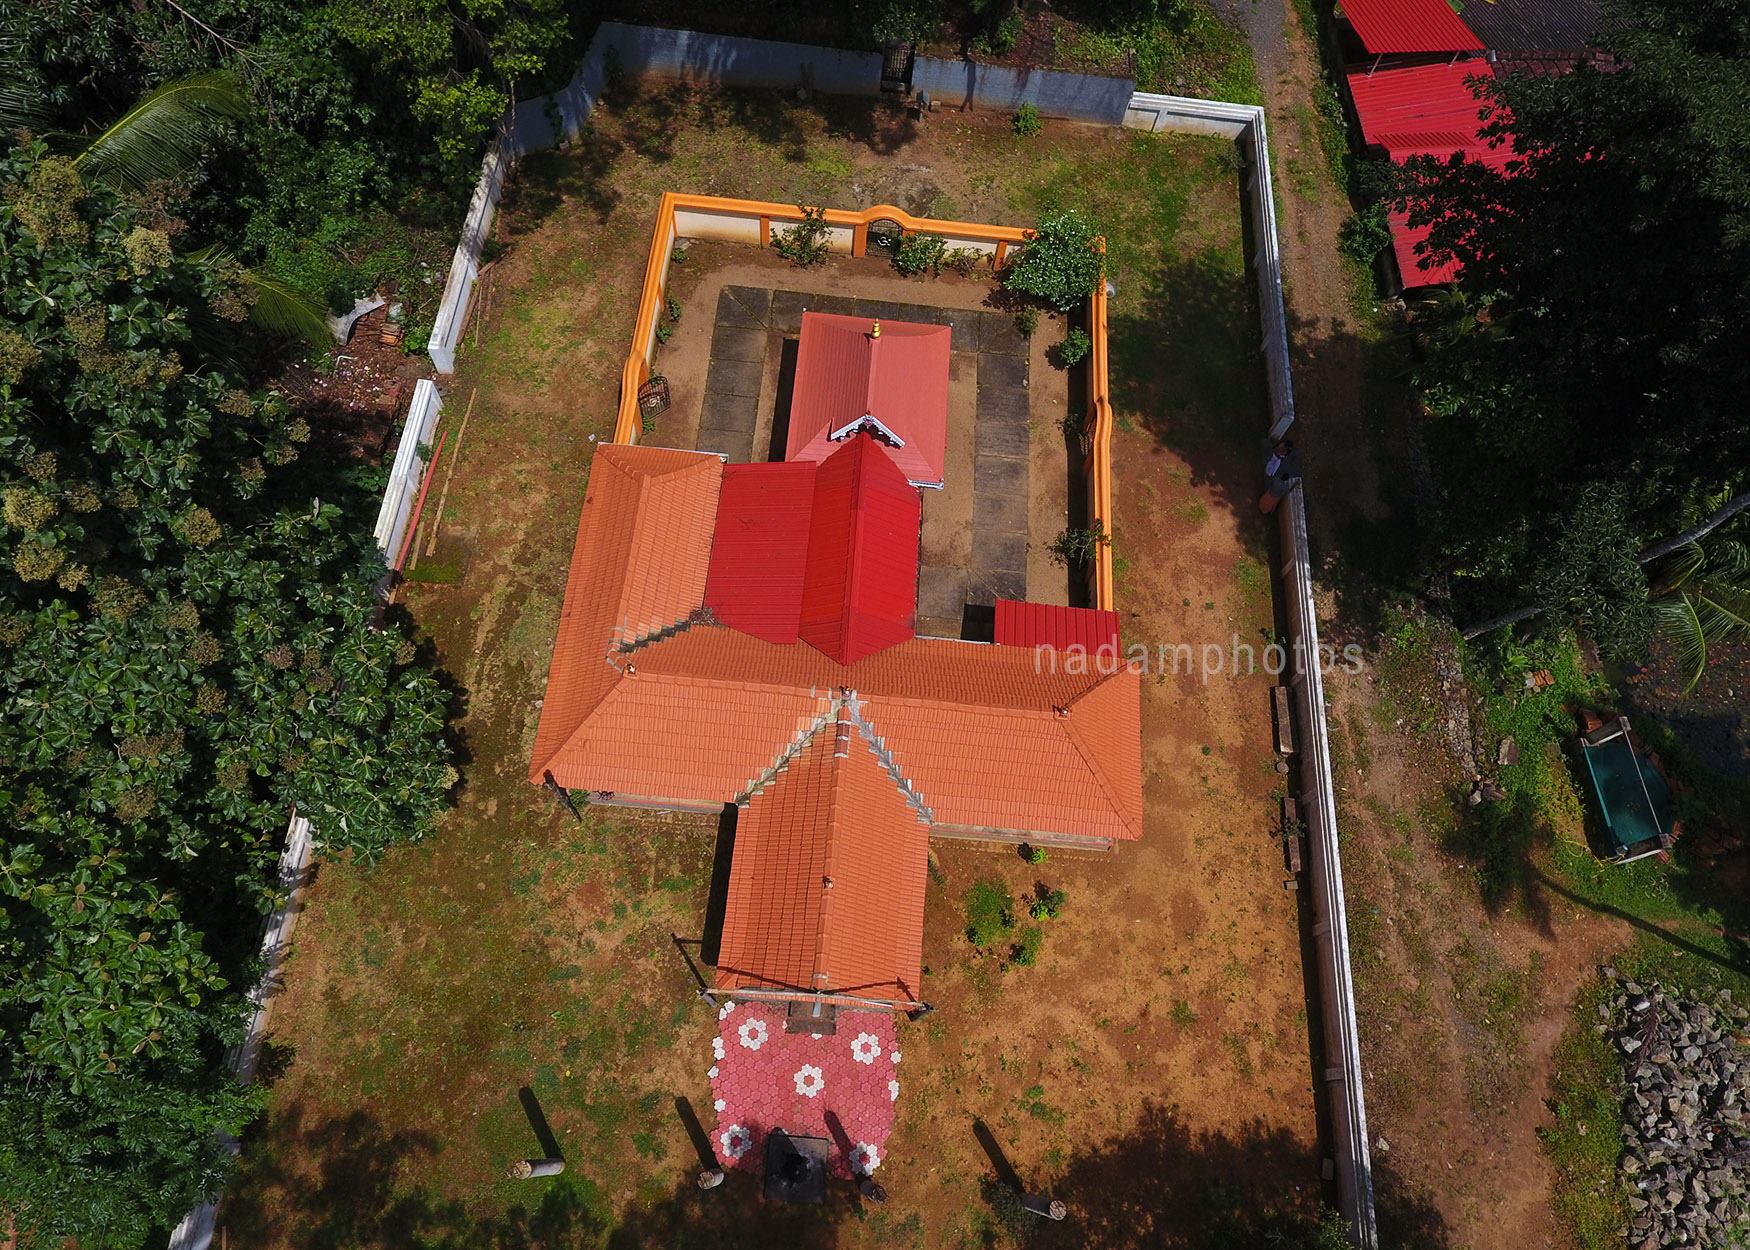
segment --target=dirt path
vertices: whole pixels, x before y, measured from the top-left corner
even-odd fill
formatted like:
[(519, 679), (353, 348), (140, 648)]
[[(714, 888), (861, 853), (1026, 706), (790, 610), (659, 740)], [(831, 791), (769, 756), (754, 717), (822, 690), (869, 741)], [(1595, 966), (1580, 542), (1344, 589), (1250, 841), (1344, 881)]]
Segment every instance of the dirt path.
[[(1334, 765), (1337, 779), (1378, 1198), (1385, 1245), (1423, 1248), (1563, 1245), (1551, 1204), (1552, 1176), (1537, 1133), (1551, 1119), (1546, 1103), (1552, 1055), (1568, 1023), (1572, 999), (1601, 957), (1624, 941), (1622, 926), (1565, 908), (1539, 918), (1488, 914), (1479, 900), (1472, 871), (1443, 848), (1454, 814), (1449, 789), (1461, 782), (1457, 767), (1405, 713), (1404, 698), (1372, 672), (1331, 681)], [(1311, 536), (1325, 589), (1321, 607), (1334, 633), (1368, 644), (1376, 664), (1383, 649), (1377, 621), (1349, 589), (1376, 576), (1387, 543), (1414, 529), (1402, 482), (1410, 398), (1402, 381), (1402, 350), (1362, 301), (1336, 244), (1350, 207), (1320, 144), (1320, 69), (1315, 39), (1285, 0), (1228, 5), (1253, 42), (1272, 140)]]

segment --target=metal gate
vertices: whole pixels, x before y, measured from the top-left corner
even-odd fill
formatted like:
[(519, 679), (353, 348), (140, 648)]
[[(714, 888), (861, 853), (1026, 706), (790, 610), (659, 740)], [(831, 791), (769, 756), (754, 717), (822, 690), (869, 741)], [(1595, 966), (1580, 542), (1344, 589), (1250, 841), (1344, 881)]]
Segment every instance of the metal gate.
[(909, 94), (914, 61), (914, 51), (912, 43), (899, 41), (887, 41), (882, 45), (883, 61), (880, 89), (884, 93)]

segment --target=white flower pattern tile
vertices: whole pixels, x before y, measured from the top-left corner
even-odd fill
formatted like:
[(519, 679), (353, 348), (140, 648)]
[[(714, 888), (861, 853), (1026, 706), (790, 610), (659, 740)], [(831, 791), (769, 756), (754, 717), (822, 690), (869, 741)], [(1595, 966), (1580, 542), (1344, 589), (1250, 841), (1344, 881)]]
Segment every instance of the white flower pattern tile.
[(859, 1142), (850, 1153), (850, 1161), (853, 1172), (859, 1175), (867, 1175), (872, 1173), (880, 1166), (881, 1158), (878, 1147), (871, 1143)]
[(762, 1018), (754, 1017), (743, 1022), (738, 1031), (741, 1046), (757, 1052), (768, 1038), (768, 1026)]
[(821, 1068), (815, 1065), (808, 1064), (803, 1066), (795, 1073), (794, 1084), (796, 1093), (805, 1097), (816, 1098), (825, 1087), (824, 1075)]
[(851, 1045), (852, 1055), (856, 1062), (871, 1066), (881, 1053), (880, 1040), (873, 1034), (865, 1032), (859, 1034)]
[(891, 1079), (888, 1083), (888, 1089), (890, 1096), (890, 1101), (897, 1101), (900, 1090), (900, 1085), (897, 1079)]
[(724, 1043), (722, 1038), (719, 1036), (712, 1039), (712, 1051), (714, 1060), (721, 1061), (725, 1055)]
[(744, 1126), (738, 1124), (729, 1126), (720, 1136), (719, 1141), (726, 1156), (731, 1159), (739, 1159), (751, 1149), (753, 1142), (752, 1132)]

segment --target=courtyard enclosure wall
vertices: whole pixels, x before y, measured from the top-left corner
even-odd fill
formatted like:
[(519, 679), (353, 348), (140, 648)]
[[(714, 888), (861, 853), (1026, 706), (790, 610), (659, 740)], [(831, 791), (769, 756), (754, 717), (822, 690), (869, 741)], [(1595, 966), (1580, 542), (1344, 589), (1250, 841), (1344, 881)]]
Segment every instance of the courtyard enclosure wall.
[[(568, 87), (548, 97), (522, 102), (507, 114), (500, 139), (488, 150), (454, 259), (429, 350), (439, 372), (452, 372), (484, 241), (488, 236), (510, 160), (579, 133), (606, 83), (609, 54), (624, 72), (684, 77), (726, 86), (811, 85), (816, 90), (873, 96), (879, 88), (879, 57), (604, 22)], [(1292, 491), (1277, 512), (1284, 556), (1281, 571), (1292, 641), (1302, 658), (1293, 683), (1303, 810), (1308, 814), (1317, 970), (1339, 1204), (1355, 1244), (1369, 1250), (1378, 1244), (1321, 672), (1317, 663), (1318, 641), (1302, 488)], [(1255, 106), (1135, 92), (1117, 117), (1091, 116), (1146, 130), (1220, 135), (1235, 140), (1245, 163), (1243, 182), (1271, 410), (1270, 438), (1284, 437), (1295, 422), (1275, 211), (1264, 112)], [(641, 430), (635, 395), (650, 366), (654, 327), (675, 232), (674, 205), (664, 198), (651, 257), (663, 259), (660, 274), (647, 273), (632, 352), (626, 364), (615, 438), (633, 442)], [(1090, 302), (1093, 371), (1089, 403), (1091, 509), (1106, 522), (1111, 510), (1109, 443), (1112, 418), (1105, 387), (1105, 297), (1103, 291)], [(1012, 108), (992, 101), (997, 79), (983, 66), (972, 77), (987, 84), (984, 94), (967, 88), (968, 72), (960, 62), (960, 99)], [(1112, 604), (1110, 547), (1106, 547), (1093, 574), (1093, 597), (1098, 607)], [(795, 220), (795, 209), (780, 205), (765, 223)], [(1077, 89), (1105, 104), (1104, 85)], [(954, 86), (938, 82), (941, 100), (955, 101)], [(833, 240), (844, 247), (842, 228), (856, 223), (840, 219)], [(926, 63), (923, 79), (947, 72)], [(1039, 98), (1041, 112), (1058, 111)]]
[[(1361, 1067), (1316, 612), (1307, 535), (1304, 485), (1292, 490), (1277, 511), (1282, 561), (1279, 571), (1295, 663), (1292, 684), (1301, 806), (1307, 816), (1316, 962), (1321, 1000), (1321, 1029), (1340, 1208), (1356, 1246), (1373, 1250), (1378, 1243)], [(1140, 93), (1133, 98), (1124, 123), (1132, 128), (1224, 135), (1235, 140), (1242, 154), (1244, 191), (1253, 248), (1249, 263), (1256, 280), (1271, 412), (1270, 439), (1283, 438), (1295, 423), (1287, 330), (1265, 115), (1259, 107)]]
[[(290, 950), (290, 940), (310, 873), (313, 839), (309, 820), (292, 813), (277, 873), (277, 886), (285, 901), (266, 919), (261, 950), (264, 967), (262, 977), (248, 995), (253, 1010), (243, 1042), (227, 1051), (226, 1060), (238, 1080), (247, 1086), (255, 1078), (265, 1034), (270, 1001), (280, 986), (282, 965)], [(214, 1238), (217, 1209), (216, 1198), (191, 1210), (172, 1232), (167, 1250), (208, 1250)], [(234, 1156), (240, 1147), (236, 1139), (221, 1134), (220, 1144)]]
[[(612, 441), (623, 443), (639, 442), (644, 427), (637, 394), (653, 369), (657, 326), (663, 311), (672, 256), (676, 243), (693, 238), (768, 245), (774, 230), (783, 230), (803, 220), (803, 211), (795, 205), (668, 192), (659, 203), (631, 345), (622, 373), (620, 405)], [(870, 224), (893, 220), (905, 234), (920, 233), (943, 237), (949, 246), (984, 252), (994, 268), (1004, 263), (1012, 247), (1024, 246), (1028, 232), (1022, 228), (916, 217), (892, 205), (878, 205), (859, 211), (823, 209), (829, 249), (855, 258), (866, 255)], [(1108, 395), (1106, 319), (1106, 293), (1103, 285), (1090, 296), (1089, 317), (1091, 340), (1085, 472), (1088, 478), (1091, 522), (1111, 531), (1112, 492), (1110, 439), (1113, 422)], [(1095, 608), (1114, 608), (1113, 554), (1109, 543), (1098, 546), (1089, 576), (1089, 593)]]

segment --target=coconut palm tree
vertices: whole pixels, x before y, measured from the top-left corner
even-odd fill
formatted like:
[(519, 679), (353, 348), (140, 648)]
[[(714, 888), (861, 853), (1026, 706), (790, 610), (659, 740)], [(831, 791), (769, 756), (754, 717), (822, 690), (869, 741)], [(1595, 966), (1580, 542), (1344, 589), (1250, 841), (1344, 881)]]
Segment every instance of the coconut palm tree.
[[(195, 170), (224, 126), (249, 117), (253, 107), (239, 79), (228, 70), (215, 70), (172, 81), (153, 90), (102, 131), (89, 137), (47, 133), (50, 142), (70, 152), (73, 165), (87, 182), (104, 184), (122, 192), (142, 192), (155, 183), (174, 181)], [(301, 291), (273, 277), (240, 266), (220, 247), (206, 247), (187, 254), (195, 262), (225, 269), (251, 293), (250, 323), (267, 334), (324, 345), (331, 340), (322, 308)], [(0, 48), (0, 131), (42, 127), (49, 115), (41, 99), (30, 91), (16, 61), (16, 49)]]
[(1699, 541), (1686, 542), (1662, 560), (1655, 572), (1650, 598), (1657, 633), (1672, 644), (1685, 679), (1684, 694), (1692, 691), (1705, 670), (1709, 647), (1750, 632), (1750, 545), (1735, 539), (1714, 539), (1705, 546)]

